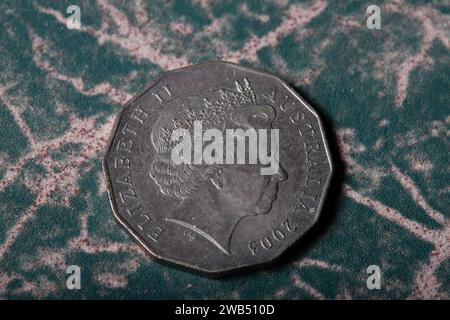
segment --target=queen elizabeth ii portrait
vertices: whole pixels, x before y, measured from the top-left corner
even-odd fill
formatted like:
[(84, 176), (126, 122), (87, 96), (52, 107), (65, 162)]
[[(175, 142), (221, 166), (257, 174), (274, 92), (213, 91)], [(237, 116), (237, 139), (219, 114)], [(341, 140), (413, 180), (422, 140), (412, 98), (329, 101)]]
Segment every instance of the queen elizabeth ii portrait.
[(214, 128), (223, 132), (227, 129), (271, 129), (275, 114), (274, 107), (264, 104), (257, 104), (255, 93), (247, 79), (235, 82), (235, 88), (220, 89), (201, 97), (197, 96), (186, 97), (167, 106), (153, 129), (151, 139), (156, 152), (149, 174), (159, 188), (160, 192), (179, 201), (178, 206), (166, 216), (166, 221), (179, 225), (194, 232), (208, 241), (224, 253), (230, 255), (230, 241), (237, 225), (244, 217), (269, 213), (277, 196), (279, 183), (287, 179), (287, 175), (280, 163), (275, 173), (270, 175), (262, 175), (260, 170), (263, 165), (258, 162), (254, 164), (202, 164), (183, 163), (175, 164), (171, 156), (175, 143), (171, 137), (174, 130), (181, 128), (191, 133), (194, 129), (194, 122), (201, 121), (204, 130)]

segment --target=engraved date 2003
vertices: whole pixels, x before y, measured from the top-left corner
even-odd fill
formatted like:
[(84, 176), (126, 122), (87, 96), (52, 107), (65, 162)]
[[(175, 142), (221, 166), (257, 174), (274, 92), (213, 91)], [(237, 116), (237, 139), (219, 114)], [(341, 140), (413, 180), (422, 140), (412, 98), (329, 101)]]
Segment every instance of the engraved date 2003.
[(296, 231), (298, 227), (297, 225), (293, 223), (288, 218), (282, 222), (279, 228), (275, 228), (271, 231), (270, 235), (265, 235), (260, 238), (261, 239), (250, 241), (248, 245), (250, 250), (253, 255), (259, 255), (262, 250), (269, 250), (273, 247), (275, 242), (284, 242), (287, 238), (288, 234)]

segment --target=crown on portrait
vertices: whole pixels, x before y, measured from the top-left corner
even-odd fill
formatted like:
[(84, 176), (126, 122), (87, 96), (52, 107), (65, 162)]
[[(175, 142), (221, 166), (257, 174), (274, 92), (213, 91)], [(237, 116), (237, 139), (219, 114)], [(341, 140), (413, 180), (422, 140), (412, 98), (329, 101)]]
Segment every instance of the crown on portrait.
[(162, 133), (161, 138), (163, 143), (167, 148), (171, 149), (182, 140), (182, 136), (177, 140), (172, 140), (172, 131), (178, 129), (184, 129), (190, 131), (194, 126), (194, 121), (201, 121), (203, 128), (213, 128), (222, 123), (234, 108), (250, 104), (256, 104), (256, 96), (247, 78), (243, 78), (242, 84), (238, 81), (235, 82), (235, 89), (233, 90), (223, 89), (219, 90), (218, 98), (214, 99), (203, 98), (204, 106), (200, 108), (196, 109), (189, 108), (187, 111), (187, 119), (182, 119), (172, 118), (173, 125), (174, 129), (170, 129), (166, 127), (162, 128)]

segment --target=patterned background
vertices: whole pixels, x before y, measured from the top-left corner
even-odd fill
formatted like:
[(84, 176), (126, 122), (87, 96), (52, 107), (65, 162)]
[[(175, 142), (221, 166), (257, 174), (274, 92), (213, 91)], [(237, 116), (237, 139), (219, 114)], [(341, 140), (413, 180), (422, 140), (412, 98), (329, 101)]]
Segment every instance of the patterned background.
[[(449, 0), (423, 1), (398, 0), (382, 2), (317, 0), (311, 1), (164, 1), (28, 1), (5, 0), (0, 6), (0, 298), (295, 298), (308, 299), (449, 298), (450, 292), (449, 131), (450, 119), (450, 4)], [(123, 104), (146, 84), (166, 70), (214, 59), (222, 59), (256, 67), (275, 73), (293, 85), (322, 114), (336, 164), (337, 171), (320, 224), (274, 267), (221, 280), (211, 280), (163, 266), (147, 256), (114, 221), (101, 172), (101, 160), (114, 119)], [(66, 267), (74, 263), (82, 268), (82, 290), (66, 290)], [(382, 30), (370, 30), (365, 27), (366, 9), (370, 3), (381, 6)], [(366, 286), (366, 267), (378, 264), (383, 272), (381, 290), (368, 290)], [(66, 9), (72, 3), (81, 7), (81, 31), (66, 28)]]

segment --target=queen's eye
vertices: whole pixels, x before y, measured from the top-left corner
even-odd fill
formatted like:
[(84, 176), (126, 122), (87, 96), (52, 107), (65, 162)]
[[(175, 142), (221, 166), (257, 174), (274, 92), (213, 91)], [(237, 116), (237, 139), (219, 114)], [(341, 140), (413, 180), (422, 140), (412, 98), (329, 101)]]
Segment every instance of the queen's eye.
[(269, 116), (265, 113), (261, 112), (254, 114), (252, 114), (249, 120), (250, 124), (256, 125), (260, 126), (268, 124), (269, 120)]

